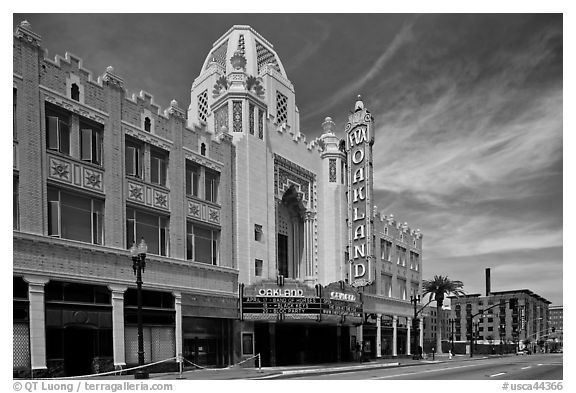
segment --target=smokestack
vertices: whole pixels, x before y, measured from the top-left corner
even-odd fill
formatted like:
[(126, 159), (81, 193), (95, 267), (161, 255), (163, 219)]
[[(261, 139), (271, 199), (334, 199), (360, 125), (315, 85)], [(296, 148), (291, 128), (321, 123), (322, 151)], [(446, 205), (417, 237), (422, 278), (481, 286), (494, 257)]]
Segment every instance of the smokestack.
[(485, 270), (486, 286), (486, 296), (489, 296), (491, 291), (491, 283), (490, 272), (490, 268), (486, 268)]

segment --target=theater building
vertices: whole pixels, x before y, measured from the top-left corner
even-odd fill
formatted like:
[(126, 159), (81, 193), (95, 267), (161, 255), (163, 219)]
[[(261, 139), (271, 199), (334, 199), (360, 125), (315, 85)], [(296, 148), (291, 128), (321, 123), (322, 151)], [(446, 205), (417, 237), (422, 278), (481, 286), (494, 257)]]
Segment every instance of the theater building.
[(144, 335), (146, 364), (181, 356), (197, 365), (218, 367), (234, 364), (260, 353), (263, 366), (351, 360), (358, 342), (368, 357), (397, 356), (410, 353), (412, 309), (409, 296), (421, 292), (422, 233), (376, 210), (372, 198), (374, 119), (359, 98), (341, 132), (329, 117), (321, 125), (321, 136), (309, 141), (301, 131), (294, 89), (272, 44), (248, 26), (234, 26), (215, 42), (191, 88), (191, 101), (186, 111), (175, 100), (163, 111), (149, 93), (129, 94), (123, 80), (110, 66), (98, 78), (85, 68), (80, 58), (70, 54), (47, 59), (40, 36), (24, 21), (14, 33), (13, 78), (14, 111), (13, 160), (14, 237), (13, 282), (14, 369), (16, 375), (81, 375), (128, 367), (137, 363), (135, 285), (129, 248), (143, 237), (148, 245), (144, 285)]

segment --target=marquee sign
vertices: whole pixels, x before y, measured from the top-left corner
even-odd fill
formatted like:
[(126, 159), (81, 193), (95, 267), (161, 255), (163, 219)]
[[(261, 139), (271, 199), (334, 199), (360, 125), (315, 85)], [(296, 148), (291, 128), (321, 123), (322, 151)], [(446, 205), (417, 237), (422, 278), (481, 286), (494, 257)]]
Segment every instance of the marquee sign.
[(240, 283), (239, 292), (240, 302), (239, 306), (241, 319), (275, 320), (292, 319), (309, 319), (319, 321), (324, 317), (329, 318), (335, 316), (346, 318), (351, 322), (360, 321), (362, 314), (362, 302), (360, 296), (355, 289), (342, 283), (334, 283), (324, 287), (317, 285), (314, 289), (295, 281), (291, 281), (279, 286), (275, 281), (263, 281), (247, 287)]
[(370, 285), (374, 279), (374, 252), (372, 214), (373, 173), (372, 169), (373, 119), (369, 112), (365, 108), (359, 96), (353, 113), (349, 116), (349, 120), (346, 126), (346, 146), (348, 169), (348, 222), (349, 244), (349, 276), (351, 284), (356, 287)]

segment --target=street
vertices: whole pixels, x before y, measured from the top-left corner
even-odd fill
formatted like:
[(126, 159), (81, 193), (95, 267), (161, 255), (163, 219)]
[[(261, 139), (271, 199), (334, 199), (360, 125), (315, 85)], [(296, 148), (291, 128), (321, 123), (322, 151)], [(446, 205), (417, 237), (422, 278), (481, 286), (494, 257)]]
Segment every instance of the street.
[(290, 379), (332, 380), (473, 380), (563, 380), (563, 354), (535, 354), (537, 355), (513, 356), (498, 358), (482, 359), (437, 363), (429, 362), (407, 367), (400, 367), (365, 370), (359, 370), (317, 375), (310, 375), (290, 376)]

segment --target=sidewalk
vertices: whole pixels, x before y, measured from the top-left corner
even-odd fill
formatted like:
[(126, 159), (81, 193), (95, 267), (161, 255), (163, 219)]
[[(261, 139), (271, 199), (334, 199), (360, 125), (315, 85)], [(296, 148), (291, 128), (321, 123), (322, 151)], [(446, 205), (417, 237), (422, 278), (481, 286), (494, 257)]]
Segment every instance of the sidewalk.
[[(403, 367), (434, 363), (457, 362), (472, 360), (486, 359), (492, 357), (500, 357), (500, 355), (476, 355), (472, 358), (468, 355), (456, 355), (450, 360), (447, 354), (435, 355), (434, 361), (431, 357), (421, 360), (414, 360), (410, 358), (388, 359), (374, 359), (362, 363), (354, 362), (322, 364), (299, 366), (272, 367), (252, 368), (247, 368), (237, 367), (214, 369), (201, 369), (185, 371), (182, 374), (182, 380), (229, 380), (242, 379), (247, 380), (270, 379), (300, 375), (318, 375), (337, 372), (376, 369), (390, 367)], [(149, 379), (175, 380), (179, 378), (179, 373), (163, 373), (159, 374), (151, 374)], [(133, 377), (131, 375), (109, 377), (109, 379), (128, 379)]]

